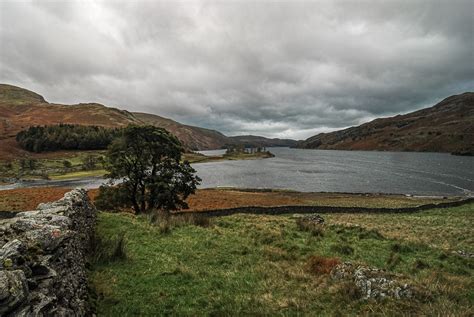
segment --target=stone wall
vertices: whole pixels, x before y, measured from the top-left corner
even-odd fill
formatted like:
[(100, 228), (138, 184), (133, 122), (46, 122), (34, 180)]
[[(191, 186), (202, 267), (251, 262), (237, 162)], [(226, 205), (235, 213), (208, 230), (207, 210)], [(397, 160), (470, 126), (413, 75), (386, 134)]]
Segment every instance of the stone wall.
[(299, 205), (293, 206), (270, 206), (266, 207), (256, 206), (237, 207), (233, 208), (220, 209), (197, 211), (182, 211), (176, 212), (173, 214), (190, 213), (212, 217), (223, 216), (227, 216), (235, 214), (267, 214), (272, 215), (291, 214), (295, 213), (299, 214), (316, 213), (413, 213), (438, 208), (447, 208), (460, 206), (474, 202), (474, 198), (467, 198), (459, 201), (422, 205), (414, 207), (390, 208), (353, 207), (316, 206)]
[(53, 203), (40, 204), (35, 211), (19, 212), (15, 217), (7, 219), (0, 219), (0, 316), (86, 316), (91, 314), (88, 298), (88, 293), (86, 269), (86, 256), (93, 237), (96, 219), (96, 209), (90, 201), (85, 190), (81, 189), (75, 189), (65, 194), (63, 198)]

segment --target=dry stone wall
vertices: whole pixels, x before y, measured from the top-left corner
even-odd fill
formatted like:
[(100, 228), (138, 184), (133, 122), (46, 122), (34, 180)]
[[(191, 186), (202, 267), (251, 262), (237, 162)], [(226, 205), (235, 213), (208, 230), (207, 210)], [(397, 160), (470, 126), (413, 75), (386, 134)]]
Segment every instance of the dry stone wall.
[(86, 257), (93, 238), (96, 219), (96, 209), (90, 201), (85, 190), (81, 189), (75, 189), (65, 194), (63, 198), (53, 203), (40, 204), (35, 211), (19, 212), (15, 217), (7, 219), (0, 219), (0, 316), (87, 316), (91, 314), (88, 298), (86, 267)]

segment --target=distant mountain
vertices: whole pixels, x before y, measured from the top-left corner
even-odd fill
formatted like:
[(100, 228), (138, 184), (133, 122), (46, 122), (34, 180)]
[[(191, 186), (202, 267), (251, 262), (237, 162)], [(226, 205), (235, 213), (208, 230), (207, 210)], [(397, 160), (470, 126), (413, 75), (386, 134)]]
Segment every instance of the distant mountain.
[(257, 146), (285, 146), (294, 145), (296, 141), (288, 140), (270, 139), (252, 136), (234, 137), (228, 137), (218, 131), (186, 125), (156, 115), (143, 113), (134, 113), (94, 103), (84, 103), (72, 105), (66, 105), (49, 103), (39, 94), (16, 86), (0, 84), (0, 158), (13, 158), (26, 154), (16, 143), (15, 137), (18, 132), (34, 125), (49, 125), (63, 123), (86, 125), (95, 125), (109, 127), (119, 127), (131, 124), (149, 124), (164, 128), (176, 135), (187, 148), (193, 150), (206, 150), (223, 148), (226, 144), (247, 143)]
[(403, 115), (398, 115), (393, 117), (377, 119), (359, 126), (329, 133), (322, 133), (297, 143), (297, 148), (317, 149), (356, 150), (409, 151), (449, 152), (464, 153), (474, 153), (474, 92), (467, 92), (462, 94), (449, 97), (434, 106)]
[(235, 136), (229, 137), (230, 141), (229, 143), (238, 144), (243, 144), (249, 147), (256, 147), (260, 146), (269, 147), (292, 147), (296, 145), (298, 141), (290, 139), (286, 139), (272, 138), (273, 139), (258, 136), (250, 135), (245, 135), (241, 136)]
[(182, 124), (172, 120), (155, 115), (144, 113), (133, 112), (133, 115), (144, 123), (164, 128), (172, 133), (185, 144), (189, 149), (196, 150), (201, 150), (218, 149), (228, 143), (228, 137), (218, 131), (192, 126)]

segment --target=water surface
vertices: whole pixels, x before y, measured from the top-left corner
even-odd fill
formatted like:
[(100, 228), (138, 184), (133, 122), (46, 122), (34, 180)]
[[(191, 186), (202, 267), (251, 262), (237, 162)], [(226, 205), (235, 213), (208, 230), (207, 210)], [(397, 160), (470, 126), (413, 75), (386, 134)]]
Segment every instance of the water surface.
[(269, 148), (277, 157), (263, 160), (229, 161), (195, 164), (194, 167), (203, 180), (201, 187), (233, 186), (238, 187), (291, 189), (306, 192), (321, 191), (334, 192), (395, 193), (425, 195), (470, 195), (474, 190), (474, 158), (457, 156), (441, 153), (387, 152), (316, 150), (291, 149), (286, 148)]
[[(226, 161), (192, 164), (203, 181), (199, 188), (219, 187), (268, 188), (289, 189), (307, 192), (336, 192), (391, 193), (421, 195), (472, 195), (474, 191), (474, 157), (464, 157), (441, 153), (385, 152), (312, 150), (280, 148), (268, 149), (277, 156), (273, 158), (256, 160)], [(85, 187), (90, 188), (98, 187), (104, 180), (96, 177), (77, 180), (47, 181), (38, 181), (1, 186), (0, 189), (20, 187), (51, 186)], [(223, 150), (206, 151), (206, 155), (221, 155)]]

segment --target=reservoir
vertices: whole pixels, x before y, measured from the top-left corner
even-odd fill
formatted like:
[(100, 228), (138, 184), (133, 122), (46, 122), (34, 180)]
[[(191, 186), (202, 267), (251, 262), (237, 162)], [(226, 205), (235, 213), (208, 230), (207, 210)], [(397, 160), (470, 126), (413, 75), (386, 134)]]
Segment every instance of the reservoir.
[[(223, 187), (287, 189), (306, 192), (343, 192), (366, 193), (388, 193), (422, 195), (461, 195), (472, 196), (474, 192), (474, 157), (455, 156), (443, 153), (388, 152), (358, 151), (309, 150), (284, 148), (268, 148), (276, 156), (269, 159), (215, 162), (192, 164), (202, 181), (200, 188)], [(23, 187), (50, 186), (84, 187), (89, 188), (98, 187), (105, 180), (98, 178), (87, 178), (75, 180), (47, 181), (43, 180), (0, 186), (0, 189)], [(202, 152), (208, 155), (222, 154), (222, 150)]]
[[(471, 195), (474, 191), (474, 157), (455, 156), (445, 153), (395, 152), (315, 150), (280, 148), (270, 148), (271, 152), (275, 154), (275, 158), (260, 160), (236, 161), (229, 161), (197, 164), (193, 165), (202, 179), (201, 187), (210, 187), (227, 186), (249, 188), (268, 188), (289, 189), (307, 192), (322, 192), (392, 193), (420, 195)], [(203, 154), (210, 154), (214, 151), (208, 151)]]

